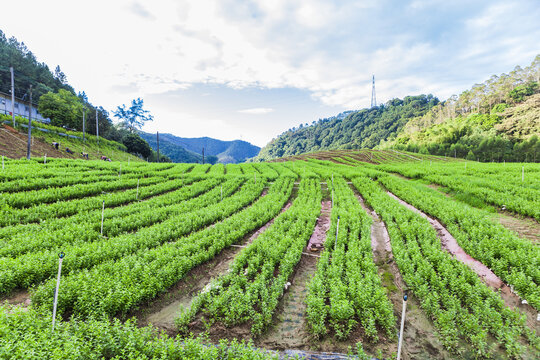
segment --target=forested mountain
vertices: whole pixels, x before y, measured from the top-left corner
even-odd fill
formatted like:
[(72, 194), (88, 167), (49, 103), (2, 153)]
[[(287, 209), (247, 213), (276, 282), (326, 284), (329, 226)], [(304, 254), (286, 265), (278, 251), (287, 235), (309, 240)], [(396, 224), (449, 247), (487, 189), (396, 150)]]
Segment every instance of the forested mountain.
[[(168, 141), (162, 138), (160, 133), (160, 154), (166, 155), (172, 162), (179, 163), (202, 163), (202, 155), (189, 151), (182, 147)], [(147, 141), (150, 146), (153, 150), (157, 151), (157, 143), (156, 134), (151, 134), (142, 132), (138, 134)], [(205, 159), (205, 162), (212, 163), (217, 162), (217, 157), (213, 156), (215, 157), (209, 159)]]
[[(202, 150), (204, 147), (205, 158), (205, 162), (210, 163), (220, 162), (221, 163), (233, 163), (242, 162), (249, 158), (256, 156), (259, 152), (260, 148), (247, 142), (239, 140), (229, 141), (224, 141), (206, 137), (198, 138), (184, 138), (165, 133), (159, 135), (160, 143), (160, 152), (168, 156), (174, 162), (202, 162)], [(156, 134), (140, 132), (141, 137), (147, 141), (155, 151), (157, 149)]]
[(401, 99), (393, 99), (379, 106), (354, 112), (342, 119), (338, 117), (320, 120), (309, 126), (301, 125), (282, 134), (265, 146), (254, 160), (259, 161), (320, 150), (374, 148), (384, 149), (391, 148), (428, 154), (453, 156), (483, 161), (540, 161), (540, 87), (540, 55), (538, 55), (529, 67), (523, 68), (518, 66), (510, 73), (492, 77), (484, 83), (475, 85), (471, 88), (442, 102), (430, 95), (410, 96)]
[(540, 161), (540, 54), (528, 67), (522, 68), (518, 66), (508, 74), (493, 77), (481, 84), (475, 84), (472, 88), (452, 97), (432, 109), (422, 117), (411, 119), (398, 135), (380, 143), (379, 148), (391, 148), (438, 155), (445, 155), (484, 161)]
[(344, 118), (337, 116), (332, 118), (322, 119), (310, 126), (301, 125), (282, 134), (263, 148), (255, 160), (263, 160), (320, 150), (337, 149), (349, 149), (372, 148), (379, 144), (381, 140), (385, 139), (401, 130), (410, 119), (426, 114), (429, 110), (438, 104), (439, 100), (431, 95), (421, 95), (417, 96), (409, 96), (402, 99), (394, 99), (377, 107), (352, 112)]

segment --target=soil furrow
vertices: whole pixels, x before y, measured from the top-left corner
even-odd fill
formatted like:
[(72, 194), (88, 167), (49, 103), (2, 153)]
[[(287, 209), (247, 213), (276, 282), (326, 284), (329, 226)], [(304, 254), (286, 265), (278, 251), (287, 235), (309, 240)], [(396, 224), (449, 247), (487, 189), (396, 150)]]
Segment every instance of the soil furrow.
[[(256, 344), (263, 347), (280, 350), (291, 349), (300, 349), (305, 350), (309, 349), (310, 335), (308, 331), (306, 320), (306, 305), (305, 301), (308, 291), (308, 285), (316, 271), (318, 258), (310, 256), (302, 256), (300, 261), (296, 267), (290, 281), (290, 285), (286, 291), (276, 311), (273, 324), (263, 337), (257, 340)], [(314, 230), (308, 244), (304, 249), (304, 252), (316, 252), (322, 250), (326, 234), (330, 227), (331, 201), (321, 201), (322, 208), (321, 213), (316, 222)]]

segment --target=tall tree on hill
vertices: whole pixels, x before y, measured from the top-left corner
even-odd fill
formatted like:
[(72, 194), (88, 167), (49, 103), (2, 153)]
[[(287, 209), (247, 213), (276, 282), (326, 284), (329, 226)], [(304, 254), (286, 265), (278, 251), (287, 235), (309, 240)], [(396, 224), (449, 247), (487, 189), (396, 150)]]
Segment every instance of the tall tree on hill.
[(142, 98), (132, 99), (131, 105), (128, 109), (125, 104), (118, 106), (116, 111), (113, 112), (115, 117), (121, 120), (122, 126), (132, 133), (139, 129), (143, 126), (146, 121), (152, 121), (153, 117), (148, 110), (143, 109), (144, 102)]
[(67, 84), (67, 79), (66, 75), (62, 72), (59, 65), (56, 66), (54, 74), (55, 79), (59, 81), (62, 84)]
[(66, 127), (78, 130), (82, 130), (82, 121), (81, 117), (82, 109), (82, 104), (79, 98), (67, 90), (60, 89), (58, 93), (50, 92), (41, 96), (38, 105), (38, 111), (45, 117), (51, 119), (51, 124), (57, 126), (66, 126)]

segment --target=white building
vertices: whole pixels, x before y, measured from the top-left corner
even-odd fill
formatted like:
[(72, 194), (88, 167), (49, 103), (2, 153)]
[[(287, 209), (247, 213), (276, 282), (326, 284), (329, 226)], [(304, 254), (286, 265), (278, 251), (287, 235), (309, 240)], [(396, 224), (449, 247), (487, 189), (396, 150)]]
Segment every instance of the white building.
[[(26, 118), (28, 118), (30, 114), (29, 102), (16, 98), (15, 97), (14, 111), (16, 116), (20, 116)], [(0, 92), (0, 114), (12, 115), (12, 103), (11, 96), (12, 95)], [(35, 106), (31, 106), (31, 119), (45, 123), (50, 123), (50, 119), (44, 117), (40, 114)]]

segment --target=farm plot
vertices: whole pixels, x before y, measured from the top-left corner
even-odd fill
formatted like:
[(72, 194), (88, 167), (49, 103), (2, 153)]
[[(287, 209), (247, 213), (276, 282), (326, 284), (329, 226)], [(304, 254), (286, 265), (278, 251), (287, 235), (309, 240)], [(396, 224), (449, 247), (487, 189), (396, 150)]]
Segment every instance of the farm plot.
[[(534, 312), (537, 308), (539, 246), (491, 222), (480, 210), (471, 208), (419, 183), (387, 174), (398, 168), (404, 175), (419, 178), (436, 175), (426, 169), (428, 158), (392, 165), (366, 165), (350, 154), (341, 151), (329, 155), (340, 159), (341, 164), (315, 159), (294, 162), (211, 165), (120, 163), (56, 160), (8, 161), (0, 179), (0, 296), (9, 303), (0, 307), (0, 352), (6, 345), (20, 350), (23, 358), (37, 347), (23, 347), (19, 335), (27, 332), (46, 353), (60, 340), (48, 331), (55, 294), (59, 252), (65, 252), (58, 301), (57, 333), (87, 355), (91, 343), (99, 357), (115, 357), (122, 344), (148, 344), (145, 349), (132, 345), (141, 354), (211, 354), (200, 342), (239, 338), (271, 350), (294, 349), (346, 352), (349, 345), (361, 355), (391, 358), (396, 351), (403, 290), (411, 294), (405, 331), (404, 358), (516, 357), (537, 358), (540, 350), (538, 322), (505, 303), (505, 297), (485, 284), (477, 274), (445, 250), (437, 233), (426, 220), (387, 194), (387, 190), (443, 223), (464, 250), (514, 288)], [(487, 179), (474, 181), (474, 187), (496, 192), (503, 188), (485, 183), (489, 179), (501, 179), (507, 173), (490, 165), (482, 168)], [(526, 189), (513, 195), (536, 205), (536, 184), (515, 178), (506, 185)], [(138, 329), (132, 317), (139, 319), (138, 327), (153, 323), (170, 335), (207, 334), (206, 340), (174, 341), (150, 328)], [(250, 358), (263, 358), (275, 355), (233, 343), (218, 346), (221, 352), (236, 348)], [(448, 177), (465, 163), (434, 164), (440, 171), (436, 176)], [(95, 338), (104, 333), (114, 334), (118, 342), (104, 349)], [(455, 178), (466, 183), (472, 175), (463, 168)], [(383, 154), (404, 161), (411, 154)], [(540, 173), (531, 164), (528, 174), (532, 180)]]

